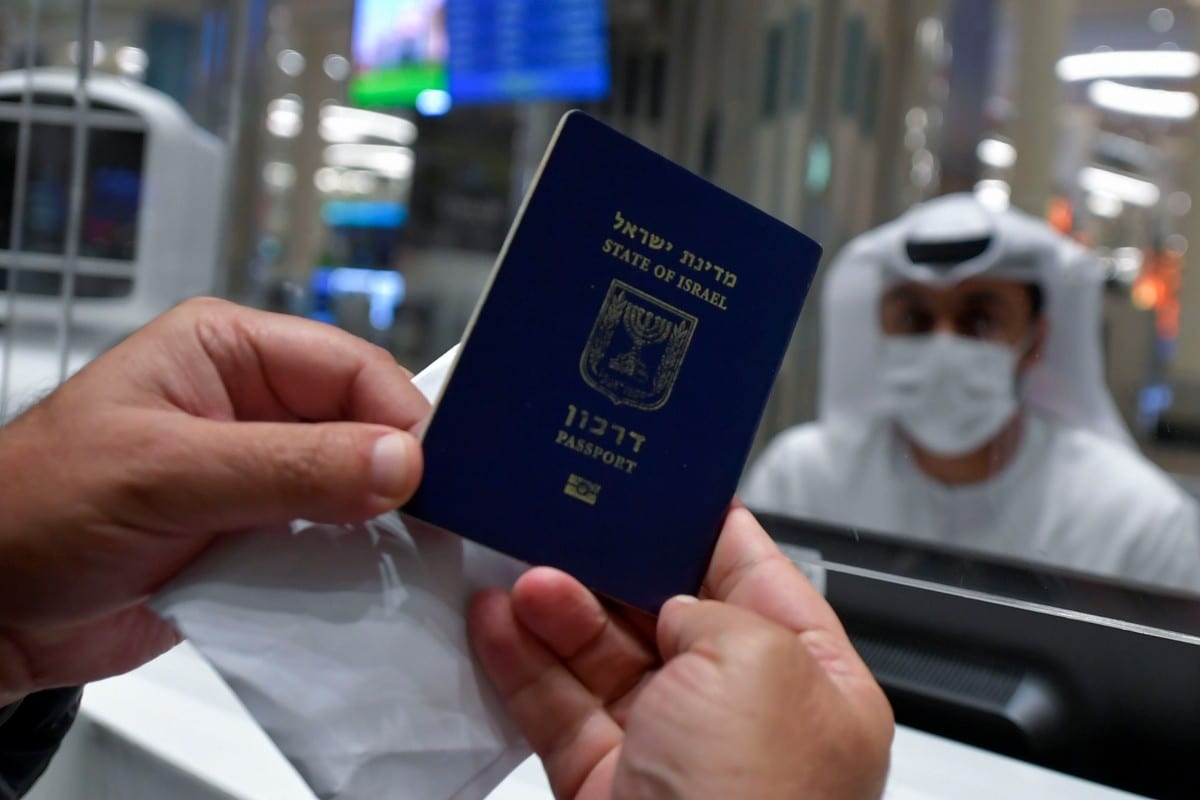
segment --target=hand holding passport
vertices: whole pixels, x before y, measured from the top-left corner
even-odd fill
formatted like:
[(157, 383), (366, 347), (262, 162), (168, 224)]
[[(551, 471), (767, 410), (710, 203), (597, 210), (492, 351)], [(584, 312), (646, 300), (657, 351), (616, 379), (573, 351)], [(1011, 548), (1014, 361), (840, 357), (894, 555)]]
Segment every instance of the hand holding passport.
[(771, 388), (820, 257), (820, 247), (807, 237), (580, 112), (565, 115), (511, 231), (423, 439), (426, 471), (405, 513), (528, 562), (560, 567), (599, 593), (653, 612), (671, 595), (697, 592)]
[(541, 759), (557, 797), (580, 800), (634, 797), (711, 798), (880, 798), (887, 773), (892, 726), (889, 704), (828, 605), (771, 540), (747, 509), (737, 504), (728, 513), (705, 582), (704, 602), (679, 597), (664, 604), (656, 625), (632, 624), (622, 610), (603, 605), (580, 583), (553, 568), (533, 569), (520, 578), (509, 594), (494, 588), (476, 597), (469, 612), (473, 647), (510, 713)]

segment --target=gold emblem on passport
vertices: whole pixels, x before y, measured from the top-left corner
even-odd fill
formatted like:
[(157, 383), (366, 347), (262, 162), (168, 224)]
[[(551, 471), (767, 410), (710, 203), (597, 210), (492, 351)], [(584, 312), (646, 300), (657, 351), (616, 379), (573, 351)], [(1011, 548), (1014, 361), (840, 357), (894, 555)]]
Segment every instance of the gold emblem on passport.
[(618, 280), (613, 280), (591, 332), (580, 363), (581, 373), (586, 383), (614, 402), (645, 410), (657, 410), (665, 405), (673, 388), (697, 324), (697, 318)]
[(572, 497), (585, 503), (594, 506), (597, 501), (599, 493), (602, 487), (599, 483), (592, 482), (575, 474), (570, 474), (566, 485), (563, 490), (565, 495)]

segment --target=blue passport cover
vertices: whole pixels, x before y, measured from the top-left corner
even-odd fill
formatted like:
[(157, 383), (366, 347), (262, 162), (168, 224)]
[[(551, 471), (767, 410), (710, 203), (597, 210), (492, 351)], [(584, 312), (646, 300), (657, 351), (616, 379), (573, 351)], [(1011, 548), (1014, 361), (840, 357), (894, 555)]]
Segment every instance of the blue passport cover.
[(512, 228), (424, 436), (425, 477), (404, 512), (525, 561), (559, 567), (601, 594), (653, 612), (674, 593), (697, 593), (820, 256), (820, 246), (804, 235), (579, 111), (565, 115)]

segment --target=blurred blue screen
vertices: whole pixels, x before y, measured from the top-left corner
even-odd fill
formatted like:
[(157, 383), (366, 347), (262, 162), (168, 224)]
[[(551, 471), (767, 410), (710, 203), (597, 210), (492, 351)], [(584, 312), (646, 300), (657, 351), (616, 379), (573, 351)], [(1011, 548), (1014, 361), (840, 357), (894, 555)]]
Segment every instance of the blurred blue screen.
[(608, 21), (605, 0), (446, 0), (449, 92), (455, 104), (476, 104), (549, 99), (580, 101), (603, 99), (610, 91)]

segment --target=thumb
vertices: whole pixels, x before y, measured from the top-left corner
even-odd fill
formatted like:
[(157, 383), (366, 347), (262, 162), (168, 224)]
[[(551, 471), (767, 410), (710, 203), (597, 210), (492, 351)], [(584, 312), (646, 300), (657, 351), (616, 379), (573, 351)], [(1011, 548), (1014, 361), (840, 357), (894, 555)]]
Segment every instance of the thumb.
[(189, 457), (155, 469), (157, 485), (143, 496), (155, 502), (158, 515), (190, 529), (225, 530), (283, 522), (298, 518), (322, 522), (354, 522), (400, 507), (410, 498), (419, 483), (423, 464), (419, 441), (407, 432), (380, 425), (345, 422), (303, 423), (230, 422), (194, 419), (174, 429)]
[(663, 661), (668, 661), (683, 653), (702, 647), (714, 654), (720, 653), (730, 644), (729, 640), (756, 631), (767, 633), (791, 633), (755, 613), (729, 604), (681, 595), (668, 600), (661, 609), (657, 624), (656, 637)]

